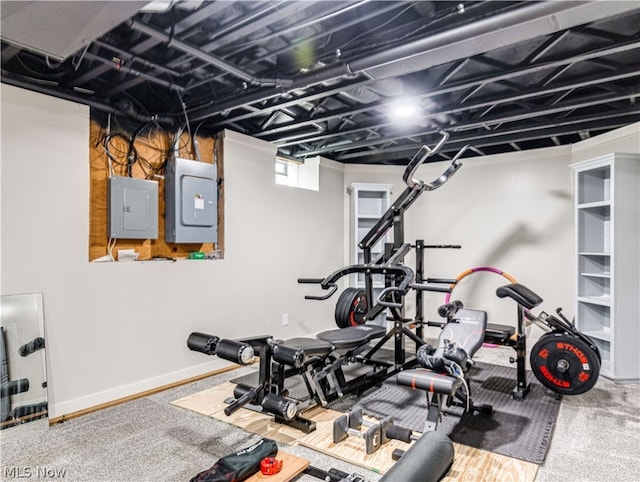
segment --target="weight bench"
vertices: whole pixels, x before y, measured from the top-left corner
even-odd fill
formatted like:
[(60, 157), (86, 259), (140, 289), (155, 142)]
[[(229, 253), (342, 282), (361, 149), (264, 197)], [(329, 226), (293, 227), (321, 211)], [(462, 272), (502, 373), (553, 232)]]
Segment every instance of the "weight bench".
[(428, 408), (427, 418), (423, 433), (435, 430), (440, 420), (443, 405), (449, 406), (454, 405), (463, 407), (465, 411), (478, 411), (491, 414), (492, 408), (488, 405), (473, 405), (468, 380), (469, 369), (473, 364), (472, 358), (484, 341), (488, 315), (484, 311), (465, 309), (458, 309), (443, 326), (435, 349), (429, 345), (423, 345), (418, 349), (417, 358), (422, 368), (406, 370), (397, 374), (397, 384), (417, 390), (425, 390)]
[[(316, 338), (300, 337), (283, 340), (273, 346), (274, 358), (281, 364), (276, 368), (277, 372), (276, 382), (280, 390), (284, 388), (284, 380), (299, 373), (303, 378), (311, 399), (315, 399), (321, 406), (325, 406), (331, 401), (343, 396), (347, 383), (342, 368), (344, 364), (354, 361), (355, 357), (369, 346), (369, 342), (375, 339), (382, 338), (386, 333), (386, 327), (370, 324), (363, 324), (344, 328), (328, 330), (317, 334)], [(297, 365), (293, 364), (280, 355), (284, 351), (293, 349), (304, 352), (303, 362)]]
[[(210, 355), (214, 355), (241, 365), (251, 364), (256, 354), (259, 359), (259, 380), (257, 386), (237, 383), (232, 398), (224, 411), (227, 416), (244, 406), (273, 414), (276, 422), (290, 425), (307, 433), (315, 430), (315, 422), (300, 416), (301, 412), (319, 404), (323, 406), (343, 396), (348, 387), (342, 369), (343, 365), (354, 360), (356, 355), (368, 347), (369, 342), (386, 334), (386, 327), (366, 324), (318, 333), (317, 338), (298, 337), (286, 340), (276, 340), (268, 335), (241, 340), (228, 340), (198, 332), (190, 333), (187, 342), (188, 349)], [(309, 394), (309, 400), (291, 399), (284, 385), (285, 379), (295, 375), (302, 375)]]

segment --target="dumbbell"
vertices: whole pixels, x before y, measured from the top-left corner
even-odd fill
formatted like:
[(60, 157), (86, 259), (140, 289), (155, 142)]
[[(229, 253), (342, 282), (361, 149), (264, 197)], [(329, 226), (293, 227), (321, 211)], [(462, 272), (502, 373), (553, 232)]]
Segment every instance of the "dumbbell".
[(370, 427), (375, 425), (379, 425), (381, 430), (381, 446), (388, 442), (391, 437), (387, 437), (387, 430), (393, 426), (393, 417), (388, 416), (381, 420), (379, 424), (374, 422), (369, 422), (363, 418), (363, 411), (361, 407), (354, 407), (349, 413), (348, 419), (349, 427), (350, 428), (358, 430), (364, 425), (366, 427)]
[(366, 453), (369, 454), (373, 453), (379, 449), (381, 445), (382, 433), (380, 424), (374, 424), (364, 433), (356, 429), (349, 427), (349, 414), (345, 414), (335, 419), (333, 426), (333, 442), (337, 444), (347, 438), (347, 436), (354, 436), (365, 440)]

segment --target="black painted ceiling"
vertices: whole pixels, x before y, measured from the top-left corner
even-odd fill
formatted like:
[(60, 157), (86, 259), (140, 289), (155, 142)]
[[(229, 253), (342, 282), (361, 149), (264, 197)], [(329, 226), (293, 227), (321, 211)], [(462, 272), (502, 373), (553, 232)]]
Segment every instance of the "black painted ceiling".
[[(281, 155), (297, 159), (318, 155), (346, 163), (405, 164), (422, 144), (434, 145), (442, 128), (451, 136), (435, 160), (451, 157), (462, 145), (470, 143), (477, 154), (490, 154), (569, 144), (640, 120), (640, 1), (550, 2), (402, 1), (271, 1), (214, 1), (154, 2), (133, 14), (123, 13), (115, 27), (96, 38), (83, 39), (83, 47), (63, 59), (45, 55), (2, 36), (2, 82), (91, 105), (95, 110), (127, 116), (141, 123), (153, 120), (170, 128), (179, 128), (188, 118), (191, 128), (210, 133), (227, 128), (278, 144)], [(59, 18), (66, 18), (97, 2), (60, 2)], [(1, 2), (3, 30), (13, 21), (9, 7), (17, 2)], [(35, 34), (44, 27), (35, 21), (21, 30)], [(391, 113), (400, 107), (414, 114), (401, 120)], [(106, 8), (117, 9), (120, 2), (101, 2)], [(83, 35), (82, 25), (77, 25), (78, 35)]]

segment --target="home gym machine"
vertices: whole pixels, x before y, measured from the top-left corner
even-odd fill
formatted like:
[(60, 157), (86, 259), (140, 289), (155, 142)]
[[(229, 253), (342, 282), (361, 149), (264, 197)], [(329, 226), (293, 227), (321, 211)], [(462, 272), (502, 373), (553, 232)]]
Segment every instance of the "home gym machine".
[[(531, 370), (543, 386), (561, 395), (578, 395), (590, 390), (596, 382), (600, 372), (601, 358), (597, 345), (587, 336), (581, 332), (564, 316), (562, 308), (556, 308), (556, 315), (551, 315), (543, 311), (536, 315), (531, 311), (542, 303), (543, 299), (529, 288), (521, 284), (511, 275), (495, 267), (482, 266), (469, 269), (461, 273), (455, 279), (457, 283), (450, 285), (451, 291), (463, 279), (474, 273), (487, 272), (501, 275), (511, 283), (497, 288), (496, 295), (500, 298), (510, 298), (517, 303), (516, 326), (488, 323), (485, 332), (485, 342), (514, 348), (516, 355), (509, 360), (517, 366), (517, 383), (512, 393), (513, 399), (522, 400), (527, 396), (531, 388), (526, 379), (526, 331), (533, 323), (545, 332), (532, 348), (529, 359)], [(450, 303), (452, 291), (445, 295), (444, 306)]]
[[(413, 245), (404, 242), (404, 214), (423, 192), (435, 190), (445, 184), (461, 166), (460, 158), (469, 146), (460, 149), (444, 172), (432, 182), (425, 182), (414, 177), (419, 167), (442, 147), (449, 135), (441, 131), (441, 138), (434, 148), (423, 146), (410, 161), (402, 177), (407, 186), (405, 190), (359, 243), (364, 252), (364, 263), (344, 267), (324, 278), (300, 278), (299, 283), (319, 284), (326, 294), (304, 296), (311, 300), (326, 300), (338, 290), (338, 279), (353, 273), (362, 273), (365, 280), (365, 290), (347, 288), (338, 301), (336, 311), (338, 325), (342, 327), (317, 334), (315, 338), (297, 338), (286, 340), (276, 340), (269, 336), (240, 340), (226, 340), (202, 333), (192, 333), (186, 341), (189, 349), (211, 355), (215, 355), (238, 364), (247, 364), (256, 355), (260, 358), (259, 378), (257, 386), (237, 385), (225, 413), (229, 415), (242, 406), (273, 414), (278, 422), (288, 424), (307, 432), (315, 430), (315, 423), (303, 417), (303, 412), (317, 405), (323, 406), (348, 394), (359, 395), (393, 375), (416, 364), (415, 355), (408, 356), (405, 352), (405, 337), (409, 337), (418, 346), (423, 344), (423, 312), (422, 291), (449, 292), (449, 286), (455, 279), (423, 278), (424, 250), (431, 248), (458, 248), (460, 246), (426, 245), (420, 240)], [(304, 400), (290, 398), (284, 382), (294, 375), (302, 375), (309, 397)], [(410, 290), (415, 290), (417, 303), (415, 319), (404, 318), (404, 298)], [(384, 253), (375, 260), (372, 255), (372, 248), (392, 229), (394, 241), (385, 245)], [(385, 344), (394, 339), (394, 361), (376, 355)], [(367, 323), (382, 314), (387, 309), (394, 328)], [(352, 378), (346, 376), (342, 368), (356, 363), (368, 368)], [(373, 294), (373, 278), (384, 275), (385, 287), (375, 300)], [(413, 247), (416, 251), (416, 271), (402, 264), (405, 257)], [(407, 326), (411, 323), (415, 325), (415, 333)], [(372, 348), (369, 343), (378, 340)]]
[[(358, 393), (369, 388), (401, 370), (415, 365), (415, 356), (407, 356), (405, 348), (405, 336), (412, 340), (419, 346), (423, 344), (424, 316), (423, 291), (448, 292), (450, 288), (446, 286), (456, 282), (452, 279), (436, 278), (424, 278), (424, 250), (429, 249), (459, 249), (460, 245), (425, 245), (423, 240), (417, 240), (413, 245), (404, 241), (404, 214), (423, 192), (435, 190), (445, 184), (461, 166), (461, 156), (470, 146), (465, 146), (457, 153), (446, 170), (432, 182), (426, 182), (415, 177), (417, 171), (427, 158), (436, 153), (448, 139), (448, 133), (440, 131), (441, 138), (434, 148), (423, 146), (407, 165), (402, 178), (406, 186), (404, 190), (359, 242), (358, 246), (363, 252), (363, 264), (355, 264), (340, 269), (322, 279), (300, 278), (299, 283), (319, 284), (321, 288), (329, 291), (325, 296), (305, 295), (308, 300), (326, 300), (338, 290), (337, 280), (353, 273), (363, 274), (365, 289), (350, 287), (345, 289), (336, 303), (335, 318), (339, 327), (356, 327), (375, 319), (386, 311), (393, 325), (366, 354), (355, 358), (358, 362), (379, 368), (379, 376), (371, 378), (361, 386), (355, 383)], [(416, 316), (410, 320), (404, 316), (404, 298), (411, 289), (416, 292)], [(382, 360), (373, 356), (391, 339), (394, 345), (394, 362)], [(374, 259), (372, 250), (391, 230), (393, 234), (393, 243), (385, 243), (383, 252)], [(414, 271), (402, 264), (410, 249), (415, 249), (416, 266)], [(378, 296), (374, 296), (374, 279), (376, 275), (384, 275), (384, 287)], [(408, 327), (411, 323), (415, 328), (415, 332)], [(317, 337), (323, 339), (322, 333)], [(398, 270), (403, 274), (399, 277)]]

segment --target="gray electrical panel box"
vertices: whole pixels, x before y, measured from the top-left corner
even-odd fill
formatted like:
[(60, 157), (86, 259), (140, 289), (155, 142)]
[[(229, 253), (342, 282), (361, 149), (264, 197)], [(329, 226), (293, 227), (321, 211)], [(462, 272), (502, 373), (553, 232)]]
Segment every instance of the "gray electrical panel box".
[(177, 243), (194, 243), (217, 242), (217, 172), (216, 165), (208, 163), (177, 158), (169, 161), (165, 171), (165, 241)]
[(158, 182), (128, 177), (112, 176), (109, 180), (109, 217), (108, 234), (109, 238), (122, 239), (158, 239)]

